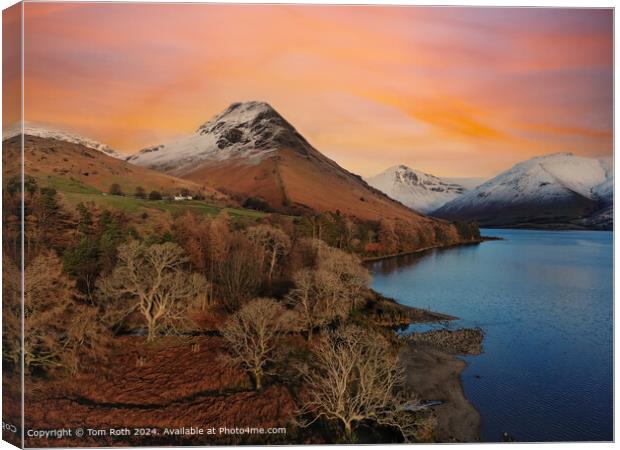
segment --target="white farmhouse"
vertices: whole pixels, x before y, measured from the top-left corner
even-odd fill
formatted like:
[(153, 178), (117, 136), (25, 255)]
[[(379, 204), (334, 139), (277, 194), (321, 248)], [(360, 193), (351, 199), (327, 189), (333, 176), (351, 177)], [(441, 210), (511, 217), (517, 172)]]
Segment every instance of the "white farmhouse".
[(174, 198), (175, 201), (191, 200), (194, 198), (190, 195), (175, 195)]

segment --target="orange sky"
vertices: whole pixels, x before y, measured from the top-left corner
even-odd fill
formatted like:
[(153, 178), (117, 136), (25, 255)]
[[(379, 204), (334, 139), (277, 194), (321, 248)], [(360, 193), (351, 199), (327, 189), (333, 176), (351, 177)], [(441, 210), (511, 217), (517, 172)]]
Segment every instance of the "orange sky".
[(25, 3), (25, 120), (66, 129), (97, 139), (127, 153), (194, 131), (199, 125), (235, 101), (267, 100), (303, 133), (313, 145), (351, 171), (368, 176), (400, 162), (441, 176), (490, 176), (525, 158), (556, 151), (570, 151), (585, 155), (610, 155), (612, 151), (612, 11), (604, 10), (306, 6), (164, 4), (61, 4)]

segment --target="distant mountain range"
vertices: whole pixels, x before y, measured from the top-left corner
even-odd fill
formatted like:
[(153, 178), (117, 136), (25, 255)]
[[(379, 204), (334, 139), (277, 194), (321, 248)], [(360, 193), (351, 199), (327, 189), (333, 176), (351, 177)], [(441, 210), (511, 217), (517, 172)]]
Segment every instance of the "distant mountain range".
[(567, 228), (590, 228), (611, 229), (613, 220), (613, 166), (611, 158), (592, 158), (576, 156), (570, 153), (558, 153), (533, 158), (516, 165), (461, 196), (450, 201), (433, 212), (435, 216), (452, 220), (478, 220), (483, 226), (502, 227)]
[[(442, 178), (400, 165), (392, 167), (366, 180), (346, 170), (314, 148), (298, 131), (267, 103), (261, 102), (234, 103), (224, 111), (203, 124), (192, 134), (172, 142), (144, 149), (127, 158), (103, 143), (57, 130), (51, 130), (29, 124), (25, 125), (27, 170), (31, 175), (68, 176), (105, 191), (112, 179), (121, 181), (124, 189), (134, 189), (138, 184), (150, 189), (168, 190), (183, 187), (204, 191), (212, 198), (259, 198), (275, 210), (293, 213), (308, 211), (336, 211), (365, 220), (405, 219), (416, 230), (433, 229), (432, 235), (442, 234), (436, 230), (443, 227), (451, 237), (454, 231), (448, 223), (433, 217), (450, 221), (477, 221), (484, 227), (503, 227), (612, 229), (613, 223), (613, 164), (611, 158), (589, 158), (563, 153), (540, 156), (523, 162), (487, 181), (475, 178)], [(12, 130), (2, 135), (8, 152), (19, 151), (19, 130)]]
[(409, 207), (423, 213), (430, 213), (449, 201), (461, 196), (470, 189), (484, 180), (476, 178), (468, 179), (458, 179), (442, 178), (412, 169), (404, 165), (399, 165), (389, 168), (381, 173), (366, 179), (369, 184)]

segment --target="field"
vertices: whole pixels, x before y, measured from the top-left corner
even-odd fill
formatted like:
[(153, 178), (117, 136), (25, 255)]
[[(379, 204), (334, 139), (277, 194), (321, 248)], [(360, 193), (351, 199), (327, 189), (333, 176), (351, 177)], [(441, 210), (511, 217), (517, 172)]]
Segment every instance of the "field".
[(56, 189), (68, 206), (73, 207), (80, 203), (87, 203), (92, 202), (110, 208), (123, 211), (132, 214), (138, 214), (154, 210), (163, 212), (178, 213), (189, 211), (211, 216), (217, 216), (222, 210), (232, 217), (248, 219), (258, 219), (266, 216), (266, 213), (247, 209), (229, 207), (214, 203), (210, 203), (205, 201), (189, 200), (178, 201), (174, 200), (155, 200), (143, 199), (130, 196), (122, 196), (112, 195), (85, 184), (78, 180), (59, 176), (47, 176), (40, 180), (42, 185)]

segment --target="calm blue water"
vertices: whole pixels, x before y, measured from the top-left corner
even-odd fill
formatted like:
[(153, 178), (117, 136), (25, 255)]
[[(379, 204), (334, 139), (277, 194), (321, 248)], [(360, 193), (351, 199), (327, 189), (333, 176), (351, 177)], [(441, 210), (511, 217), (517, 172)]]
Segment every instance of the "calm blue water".
[(466, 246), (377, 262), (372, 265), (374, 290), (408, 305), (427, 308), (459, 317), (450, 327), (477, 326), (485, 331), (484, 352), (481, 356), (463, 358), (469, 363), (462, 377), (466, 395), (482, 415), (482, 439), (497, 442), (504, 430), (520, 441), (556, 441), (613, 440), (613, 307), (612, 232), (557, 232), (514, 230), (484, 230), (484, 235), (504, 237), (504, 241), (488, 241), (476, 246)]

